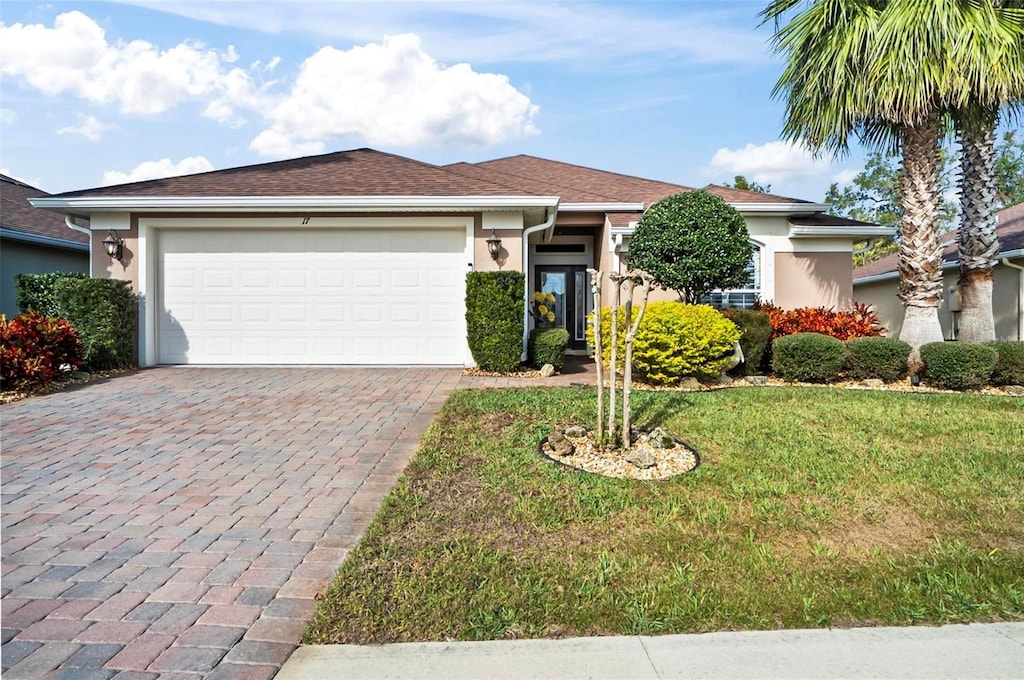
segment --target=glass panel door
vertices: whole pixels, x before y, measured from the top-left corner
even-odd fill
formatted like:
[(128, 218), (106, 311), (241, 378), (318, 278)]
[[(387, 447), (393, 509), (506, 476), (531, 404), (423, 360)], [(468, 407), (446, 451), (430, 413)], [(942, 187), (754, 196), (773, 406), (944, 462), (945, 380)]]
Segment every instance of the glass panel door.
[(547, 271), (540, 271), (539, 276), (539, 291), (554, 295), (555, 301), (549, 310), (554, 312), (555, 320), (549, 324), (554, 327), (566, 328), (566, 309), (568, 280), (567, 272), (558, 270), (562, 268), (551, 268)]

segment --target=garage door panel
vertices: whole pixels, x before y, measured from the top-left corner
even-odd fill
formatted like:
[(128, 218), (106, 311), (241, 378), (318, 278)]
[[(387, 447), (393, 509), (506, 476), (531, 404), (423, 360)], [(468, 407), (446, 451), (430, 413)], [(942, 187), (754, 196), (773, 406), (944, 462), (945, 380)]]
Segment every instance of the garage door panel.
[(164, 363), (394, 363), (461, 364), (465, 355), (464, 292), (465, 230), (386, 229), (291, 232), (271, 230), (213, 231), (163, 230), (157, 235), (160, 251), (158, 267), (162, 311), (158, 316), (158, 359)]

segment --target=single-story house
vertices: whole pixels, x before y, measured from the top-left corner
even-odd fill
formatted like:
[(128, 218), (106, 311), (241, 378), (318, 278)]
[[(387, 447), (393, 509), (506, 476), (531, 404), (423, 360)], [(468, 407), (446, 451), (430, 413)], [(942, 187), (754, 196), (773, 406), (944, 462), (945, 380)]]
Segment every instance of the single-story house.
[[(141, 296), (139, 357), (142, 364), (413, 364), (472, 365), (465, 332), (465, 273), (472, 270), (520, 270), (528, 274), (528, 289), (556, 293), (558, 322), (570, 330), (575, 347), (584, 347), (585, 317), (591, 305), (585, 269), (621, 270), (629, 238), (645, 207), (687, 187), (523, 155), (482, 162), (438, 166), (368, 148), (183, 176), (72, 192), (34, 200), (36, 206), (90, 219), (92, 234), (91, 275), (127, 279)], [(786, 307), (809, 305), (844, 306), (852, 300), (852, 243), (890, 230), (823, 214), (829, 206), (779, 196), (708, 186), (744, 214), (756, 252), (747, 289), (722, 293), (738, 301), (760, 297)], [(120, 259), (108, 256), (103, 240), (123, 240)]]
[(34, 210), (28, 199), (49, 196), (46, 192), (0, 173), (0, 312), (11, 318), (19, 313), (14, 275), (25, 273), (39, 274), (54, 272), (89, 272), (89, 231), (81, 226), (86, 222), (74, 223), (77, 229), (69, 229), (61, 216), (50, 212)]
[[(993, 311), (997, 339), (1024, 340), (1024, 203), (1001, 210), (997, 217), (997, 235), (1000, 247), (993, 273)], [(905, 311), (897, 296), (899, 277), (897, 268), (898, 256), (894, 254), (859, 267), (853, 272), (854, 299), (872, 305), (891, 336), (899, 336)], [(944, 247), (942, 257), (943, 283), (943, 299), (938, 312), (944, 335), (947, 339), (955, 339), (958, 333), (959, 301), (957, 282), (959, 275), (959, 256), (956, 232), (951, 231), (943, 236)]]

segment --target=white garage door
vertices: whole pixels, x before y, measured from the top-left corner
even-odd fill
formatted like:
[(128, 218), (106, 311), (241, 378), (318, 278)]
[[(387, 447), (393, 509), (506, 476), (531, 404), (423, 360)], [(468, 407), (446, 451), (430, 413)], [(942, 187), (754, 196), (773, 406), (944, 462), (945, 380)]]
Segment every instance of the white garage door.
[(158, 234), (160, 295), (157, 332), (159, 362), (173, 364), (463, 364), (466, 354), (464, 293), (466, 229), (400, 229), (344, 229), (289, 231), (253, 229), (195, 230), (163, 229)]

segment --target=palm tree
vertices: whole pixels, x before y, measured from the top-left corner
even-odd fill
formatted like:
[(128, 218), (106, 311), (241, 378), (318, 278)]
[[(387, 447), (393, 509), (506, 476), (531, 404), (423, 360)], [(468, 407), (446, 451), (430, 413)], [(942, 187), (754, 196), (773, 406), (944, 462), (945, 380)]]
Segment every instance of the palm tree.
[[(943, 338), (937, 315), (942, 293), (941, 242), (937, 224), (940, 148), (950, 111), (1000, 106), (1010, 88), (1000, 75), (1005, 67), (999, 62), (1011, 54), (1024, 33), (1022, 14), (979, 0), (808, 0), (809, 6), (776, 32), (774, 48), (787, 56), (787, 64), (773, 94), (786, 97), (785, 138), (802, 141), (818, 151), (846, 152), (851, 134), (877, 149), (898, 149), (902, 154), (899, 269), (900, 283), (898, 294), (906, 311), (900, 338), (916, 348), (911, 363), (917, 363), (916, 347)], [(762, 14), (763, 19), (777, 22), (802, 0), (774, 0)]]
[[(956, 113), (957, 138), (961, 149), (961, 167), (960, 190), (961, 222), (958, 231), (958, 241), (960, 256), (960, 276), (957, 284), (961, 298), (959, 339), (964, 342), (980, 343), (996, 339), (992, 303), (993, 269), (999, 248), (996, 232), (996, 213), (1000, 206), (995, 174), (995, 141), (1000, 112), (998, 108), (981, 106), (972, 111)], [(1008, 71), (999, 74), (1014, 90), (1007, 93), (1009, 108), (1013, 110), (1019, 108), (1024, 97), (1024, 71), (1020, 70), (1024, 41), (1017, 41), (1017, 57), (1003, 58), (1001, 65)], [(1023, 0), (994, 0), (993, 5), (1011, 8), (1024, 8)]]

